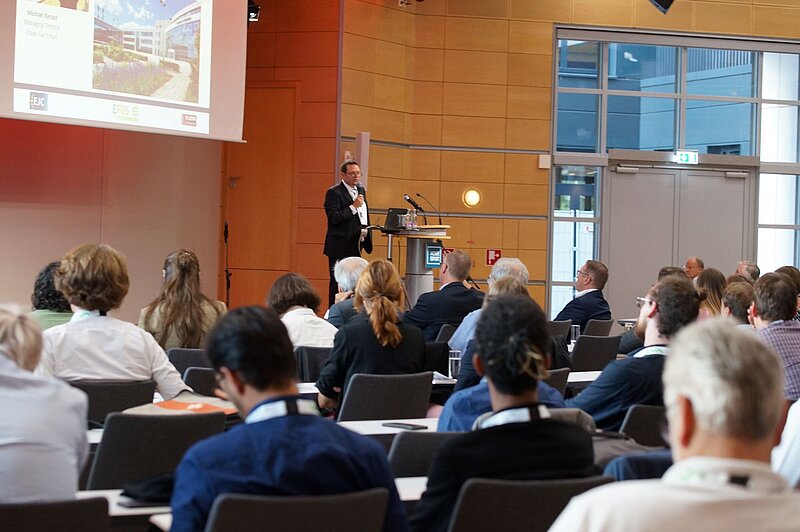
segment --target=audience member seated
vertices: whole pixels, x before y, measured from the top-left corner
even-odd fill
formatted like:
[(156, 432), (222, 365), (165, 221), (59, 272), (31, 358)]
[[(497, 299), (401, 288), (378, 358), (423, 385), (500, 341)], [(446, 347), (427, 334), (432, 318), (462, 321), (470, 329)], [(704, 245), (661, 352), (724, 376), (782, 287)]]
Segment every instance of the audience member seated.
[(608, 278), (608, 268), (601, 262), (589, 260), (577, 272), (575, 283), (576, 294), (574, 299), (567, 304), (556, 317), (555, 321), (572, 320), (572, 325), (579, 325), (582, 333), (589, 319), (606, 320), (611, 319), (611, 312), (609, 306), (602, 293)]
[(670, 275), (654, 285), (645, 298), (640, 298), (640, 310), (635, 329), (637, 335), (643, 339), (644, 346), (641, 350), (630, 353), (627, 358), (609, 363), (596, 380), (577, 396), (566, 401), (568, 407), (580, 408), (592, 416), (598, 428), (610, 431), (618, 431), (630, 406), (637, 404), (663, 405), (662, 388), (662, 373), (671, 338), (682, 328), (696, 319), (701, 298), (690, 281)]
[(737, 328), (723, 317), (693, 325), (679, 334), (668, 357), (664, 373), (665, 399), (668, 408), (671, 448), (675, 463), (661, 479), (612, 483), (574, 497), (549, 531), (556, 532), (634, 531), (663, 532), (679, 530), (794, 531), (798, 529), (797, 514), (800, 498), (780, 476), (770, 470), (770, 451), (780, 437), (781, 421), (785, 408), (781, 387), (783, 379), (780, 359), (752, 334)]
[(325, 317), (329, 323), (338, 328), (343, 325), (356, 314), (354, 303), (355, 288), (358, 278), (367, 266), (368, 262), (361, 257), (348, 257), (338, 261), (334, 267), (334, 277), (337, 283), (339, 292), (335, 295), (335, 304), (330, 307), (326, 313)]
[(703, 270), (697, 277), (695, 283), (696, 288), (704, 298), (701, 304), (698, 319), (704, 319), (721, 314), (721, 299), (726, 286), (726, 279), (722, 272), (714, 268), (709, 268)]
[(735, 320), (740, 327), (752, 330), (753, 326), (749, 321), (749, 310), (754, 300), (754, 292), (753, 287), (750, 283), (746, 282), (736, 282), (728, 285), (723, 294), (721, 302), (721, 314)]
[(612, 477), (618, 481), (653, 479), (661, 478), (668, 469), (674, 464), (670, 449), (658, 449), (660, 450), (637, 452), (631, 453), (618, 456), (610, 461), (605, 467), (603, 471), (604, 475)]
[(782, 432), (780, 443), (772, 451), (771, 458), (771, 462), (773, 470), (780, 474), (789, 484), (794, 489), (800, 488), (800, 402), (794, 402), (789, 409), (785, 424)]
[(398, 531), (407, 530), (405, 517), (383, 449), (374, 440), (343, 428), (321, 417), (315, 402), (299, 397), (295, 380), (296, 364), (288, 333), (275, 312), (257, 307), (242, 307), (229, 312), (210, 333), (207, 348), (208, 356), (218, 376), (219, 385), (234, 403), (245, 422), (224, 433), (200, 442), (188, 450), (177, 469), (171, 504), (173, 513), (172, 532), (204, 530), (214, 498), (223, 493), (238, 493), (281, 496), (338, 494), (380, 487), (388, 490), (390, 495), (383, 530)]
[(316, 315), (321, 299), (316, 290), (306, 277), (296, 273), (287, 273), (277, 278), (273, 284), (268, 294), (266, 304), (279, 315), (287, 330), (293, 346), (332, 347), (338, 328)]
[(164, 282), (159, 295), (148, 306), (141, 310), (138, 325), (152, 334), (164, 351), (173, 348), (198, 348), (202, 346), (208, 332), (214, 324), (227, 310), (223, 302), (211, 300), (200, 291), (200, 271), (199, 260), (194, 252), (182, 248), (169, 254), (165, 260), (162, 272)]
[(408, 374), (422, 372), (424, 365), (424, 341), (422, 333), (419, 329), (406, 323), (399, 318), (399, 308), (403, 305), (404, 295), (397, 271), (392, 263), (385, 260), (371, 262), (360, 277), (356, 286), (355, 304), (358, 314), (337, 331), (333, 349), (321, 372), (317, 384), (319, 405), (324, 408), (337, 408), (340, 398), (344, 397), (350, 379), (356, 373), (379, 374)]
[(0, 503), (21, 503), (73, 499), (78, 488), (79, 474), (88, 454), (86, 431), (87, 399), (84, 393), (60, 381), (36, 376), (32, 372), (39, 362), (42, 344), (41, 334), (34, 320), (12, 307), (0, 305), (0, 406), (4, 414), (0, 417)]
[(414, 307), (403, 316), (404, 321), (421, 329), (424, 334), (425, 341), (431, 342), (435, 340), (442, 325), (449, 324), (457, 327), (467, 314), (481, 307), (484, 294), (477, 290), (470, 288), (464, 283), (469, 276), (471, 265), (471, 258), (461, 250), (455, 250), (444, 255), (439, 275), (440, 285), (439, 290), (420, 295)]
[(796, 287), (788, 276), (778, 273), (768, 273), (757, 280), (754, 285), (754, 301), (750, 308), (750, 316), (757, 333), (765, 343), (775, 350), (783, 362), (785, 373), (784, 393), (787, 399), (796, 400), (800, 397), (800, 323), (793, 320), (796, 310)]
[(748, 260), (744, 260), (737, 263), (737, 268), (735, 273), (742, 276), (746, 279), (752, 284), (759, 278), (761, 273), (759, 268), (756, 263)]
[[(490, 291), (494, 282), (507, 277), (512, 277), (518, 279), (523, 286), (527, 286), (529, 278), (529, 274), (527, 269), (520, 259), (516, 258), (501, 258), (495, 262), (487, 279), (487, 283)], [(481, 314), (482, 308), (479, 308), (466, 315), (451, 337), (448, 343), (451, 350), (457, 350), (464, 353), (470, 340), (473, 338), (476, 325)]]
[(688, 257), (683, 268), (685, 272), (692, 281), (696, 283), (696, 280), (699, 275), (704, 269), (704, 262), (700, 257), (692, 256)]
[(42, 330), (68, 322), (73, 315), (69, 304), (61, 293), (55, 287), (53, 279), (53, 272), (61, 263), (57, 261), (49, 264), (39, 273), (35, 282), (31, 299), (33, 311), (29, 315), (36, 320)]
[[(593, 451), (590, 434), (576, 425), (550, 419), (549, 409), (538, 401), (537, 382), (546, 375), (546, 359), (549, 346), (545, 314), (531, 298), (522, 296), (501, 296), (483, 311), (477, 327), (475, 339), (478, 353), (475, 363), (478, 371), (487, 377), (494, 414), (482, 419), (475, 431), (464, 434), (445, 442), (436, 454), (429, 473), (427, 487), (410, 522), (413, 531), (446, 531), (462, 485), (470, 478), (534, 480), (588, 476), (594, 474)], [(502, 529), (502, 515), (498, 515), (498, 526)]]
[(726, 279), (726, 286), (735, 283), (744, 282), (749, 284), (752, 286), (753, 282), (741, 275), (735, 274), (730, 274)]
[(185, 390), (191, 391), (168, 359), (164, 351), (151, 334), (133, 324), (108, 316), (108, 312), (120, 306), (130, 287), (126, 260), (122, 254), (108, 245), (85, 244), (69, 252), (54, 273), (55, 286), (65, 295), (75, 315), (68, 323), (51, 328), (43, 332), (43, 356), (36, 373), (68, 380), (113, 380), (130, 381), (155, 380), (158, 392), (167, 400)]
[(796, 286), (798, 290), (797, 303), (797, 309), (794, 317), (794, 321), (800, 321), (800, 271), (795, 266), (787, 266), (778, 267), (775, 271), (777, 273), (782, 273), (786, 275), (792, 279)]

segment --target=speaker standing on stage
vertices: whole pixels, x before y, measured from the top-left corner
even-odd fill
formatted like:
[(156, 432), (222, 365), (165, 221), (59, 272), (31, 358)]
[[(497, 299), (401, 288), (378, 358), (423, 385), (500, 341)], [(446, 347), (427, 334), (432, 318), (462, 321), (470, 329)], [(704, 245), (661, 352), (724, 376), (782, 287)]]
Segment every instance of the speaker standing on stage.
[(364, 190), (360, 183), (361, 175), (359, 164), (353, 160), (346, 160), (340, 168), (341, 182), (327, 190), (324, 206), (327, 218), (327, 230), (324, 247), (324, 254), (328, 256), (330, 281), (329, 290), (329, 306), (333, 304), (335, 295), (338, 290), (338, 285), (334, 277), (333, 269), (338, 260), (352, 256), (359, 256), (362, 248), (368, 253), (372, 253), (372, 244), (371, 237), (366, 228), (369, 224), (369, 213)]

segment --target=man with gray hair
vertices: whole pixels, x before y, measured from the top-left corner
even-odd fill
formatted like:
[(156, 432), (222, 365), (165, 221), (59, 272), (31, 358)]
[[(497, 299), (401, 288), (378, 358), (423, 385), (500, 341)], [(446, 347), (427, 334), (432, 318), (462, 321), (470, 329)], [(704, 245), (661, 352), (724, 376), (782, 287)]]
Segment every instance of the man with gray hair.
[[(495, 262), (487, 279), (489, 287), (497, 280), (508, 277), (513, 277), (519, 280), (523, 285), (527, 286), (529, 278), (529, 273), (526, 267), (520, 259), (509, 257), (507, 258), (501, 258)], [(448, 343), (451, 350), (465, 351), (469, 342), (473, 338), (478, 320), (483, 308), (479, 308), (466, 315), (461, 323), (453, 334)]]
[(737, 268), (735, 274), (744, 277), (753, 283), (760, 277), (760, 269), (755, 262), (747, 260), (743, 260), (738, 263)]
[(351, 317), (355, 316), (356, 312), (354, 308), (354, 292), (358, 279), (369, 263), (361, 257), (346, 257), (338, 261), (334, 267), (334, 276), (338, 286), (338, 292), (335, 297), (336, 303), (330, 307), (326, 315), (327, 321), (338, 328), (344, 325)]
[(797, 515), (800, 496), (792, 491), (786, 481), (769, 468), (771, 449), (779, 440), (786, 407), (782, 393), (783, 373), (782, 364), (776, 354), (753, 334), (738, 328), (728, 319), (719, 317), (683, 329), (675, 338), (664, 372), (665, 401), (670, 428), (671, 450), (675, 463), (660, 480), (626, 481), (603, 486), (573, 498), (549, 531), (658, 531), (689, 530), (783, 531), (798, 530)]

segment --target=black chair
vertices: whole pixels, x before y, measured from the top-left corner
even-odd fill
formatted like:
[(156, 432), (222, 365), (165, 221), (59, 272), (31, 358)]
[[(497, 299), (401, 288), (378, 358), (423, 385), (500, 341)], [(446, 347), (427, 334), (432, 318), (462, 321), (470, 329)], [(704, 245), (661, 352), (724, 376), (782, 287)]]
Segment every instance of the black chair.
[(463, 433), (457, 432), (425, 432), (405, 431), (396, 435), (389, 450), (387, 458), (395, 477), (404, 477), (427, 476), (434, 457), (440, 446), (445, 442)]
[(349, 532), (357, 530), (363, 532), (381, 532), (383, 527), (389, 494), (387, 488), (375, 488), (364, 491), (333, 495), (299, 496), (267, 496), (236, 494), (223, 494), (217, 497), (212, 506), (204, 532), (239, 532), (243, 530), (261, 530), (266, 528), (272, 532), (318, 531), (335, 532)]
[(297, 346), (294, 350), (298, 368), (298, 380), (301, 382), (316, 382), (333, 348), (302, 346)]
[(437, 371), (446, 376), (449, 372), (449, 347), (447, 342), (425, 342), (423, 371)]
[(548, 321), (547, 326), (548, 332), (550, 336), (558, 336), (569, 337), (572, 322), (571, 318), (570, 320), (558, 321)]
[(664, 437), (667, 428), (666, 409), (664, 406), (645, 405), (633, 405), (628, 410), (619, 431), (632, 438), (639, 444), (649, 446), (658, 446), (669, 447), (669, 443)]
[(347, 421), (387, 419), (422, 418), (426, 417), (432, 386), (432, 372), (424, 372), (415, 374), (399, 375), (383, 375), (355, 374), (349, 382), (338, 416), (338, 421)]
[(453, 335), (457, 328), (457, 327), (451, 324), (443, 324), (440, 329), (435, 339), (435, 342), (448, 342)]
[(211, 397), (215, 396), (214, 391), (217, 387), (216, 378), (216, 374), (213, 369), (202, 367), (188, 367), (183, 375), (184, 382), (193, 389), (195, 393)]
[(181, 375), (185, 374), (186, 370), (190, 367), (213, 368), (203, 349), (195, 348), (172, 348), (167, 351), (167, 355), (169, 360)]
[(613, 325), (613, 319), (605, 320), (590, 319), (587, 323), (582, 333), (583, 334), (593, 336), (608, 336)]
[(29, 503), (10, 503), (0, 504), (0, 530), (19, 532), (40, 532), (44, 530), (56, 530), (60, 532), (79, 532), (108, 530), (109, 525), (108, 500), (103, 497), (87, 499)]
[[(504, 530), (523, 530), (531, 532), (546, 532), (572, 497), (593, 488), (613, 481), (611, 477), (596, 476), (577, 479), (526, 481), (514, 480), (470, 479), (463, 486), (455, 506), (449, 528), (449, 532), (476, 532), (497, 529), (499, 525)], [(535, 501), (535, 508), (530, 505)], [(503, 518), (498, 521), (498, 515)]]
[(542, 381), (559, 391), (563, 397), (566, 390), (570, 368), (562, 368), (560, 369), (553, 369), (549, 370), (549, 376)]
[(140, 480), (162, 474), (173, 472), (190, 446), (201, 440), (223, 431), (225, 424), (225, 415), (221, 412), (205, 414), (155, 415), (110, 414), (106, 420), (104, 433), (89, 474), (87, 489), (117, 489), (127, 482)]
[(67, 381), (70, 385), (83, 391), (88, 397), (88, 407), (87, 418), (90, 423), (102, 425), (109, 413), (121, 412), (129, 408), (143, 404), (152, 403), (156, 386), (155, 382), (151, 380), (145, 381), (120, 381), (98, 380), (79, 380), (77, 381)]
[(581, 335), (575, 345), (571, 354), (572, 360), (572, 371), (597, 371), (601, 370), (610, 362), (616, 359), (620, 338), (619, 336), (601, 336)]

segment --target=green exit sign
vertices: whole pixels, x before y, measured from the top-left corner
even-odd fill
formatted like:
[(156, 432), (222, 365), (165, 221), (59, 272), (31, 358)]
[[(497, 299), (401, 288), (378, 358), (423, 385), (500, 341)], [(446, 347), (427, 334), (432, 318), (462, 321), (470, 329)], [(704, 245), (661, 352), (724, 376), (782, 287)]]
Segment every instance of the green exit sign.
[(695, 150), (679, 150), (675, 152), (676, 162), (680, 164), (684, 164), (697, 165), (699, 161), (699, 152)]

